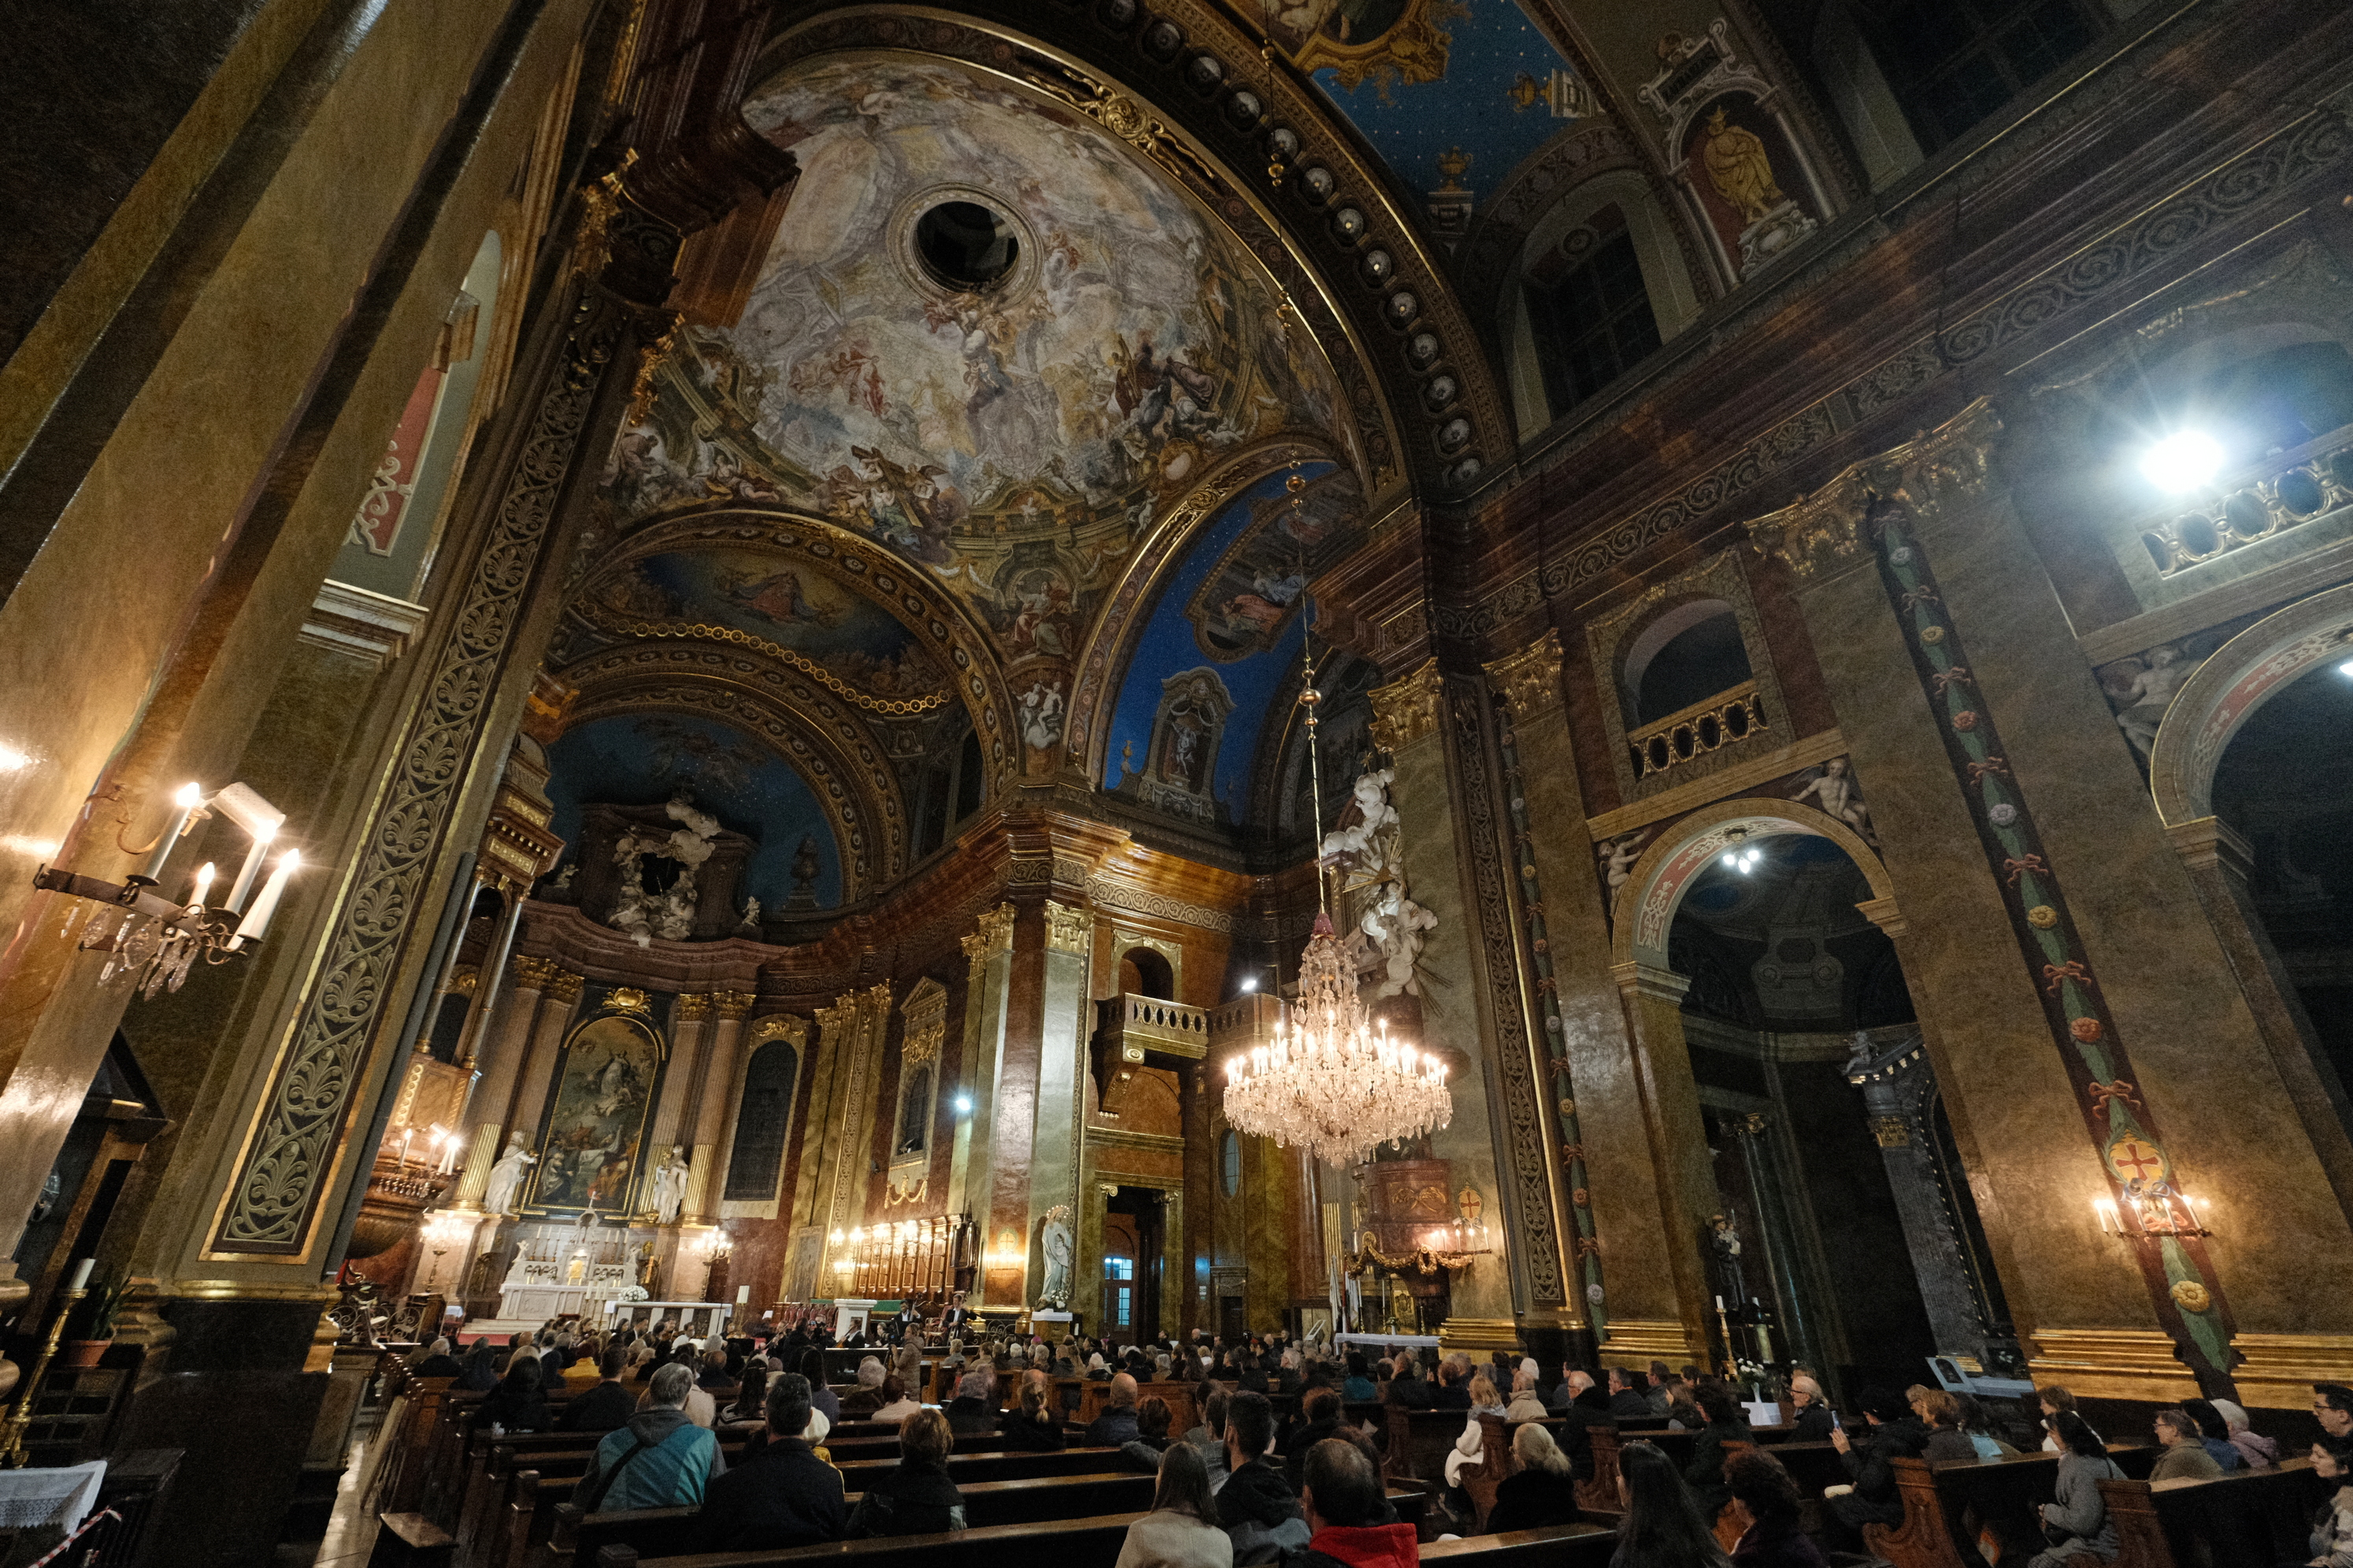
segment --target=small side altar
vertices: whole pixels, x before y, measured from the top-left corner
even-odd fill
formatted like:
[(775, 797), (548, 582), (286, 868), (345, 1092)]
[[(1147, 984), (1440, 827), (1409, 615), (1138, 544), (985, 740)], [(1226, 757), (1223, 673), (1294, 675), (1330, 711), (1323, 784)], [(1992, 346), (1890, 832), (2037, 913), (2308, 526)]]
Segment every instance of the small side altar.
[(500, 1287), (501, 1303), (497, 1318), (483, 1330), (535, 1329), (554, 1317), (601, 1320), (608, 1305), (634, 1289), (643, 1289), (658, 1255), (661, 1233), (649, 1226), (607, 1225), (591, 1212), (574, 1223), (539, 1222), (520, 1225), (513, 1234), (515, 1253)]

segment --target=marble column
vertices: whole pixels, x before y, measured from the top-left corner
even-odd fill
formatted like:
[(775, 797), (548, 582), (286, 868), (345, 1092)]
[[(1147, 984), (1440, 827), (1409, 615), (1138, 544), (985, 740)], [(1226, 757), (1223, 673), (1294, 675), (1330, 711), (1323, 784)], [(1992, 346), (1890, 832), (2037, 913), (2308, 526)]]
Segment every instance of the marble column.
[[(1088, 981), (1095, 921), (1092, 911), (1050, 901), (1045, 901), (1039, 1000), (1035, 1126), (1028, 1194), (1028, 1234), (1040, 1238), (1045, 1223), (1059, 1211), (1073, 1239), (1072, 1274), (1064, 1289), (1071, 1293), (1089, 1266), (1100, 1271), (1099, 1252), (1091, 1258), (1074, 1245), (1080, 1229), (1082, 1163), (1081, 1138), (1087, 1039), (1092, 1012)], [(1033, 1303), (1049, 1285), (1049, 1266), (1039, 1241), (1030, 1298)]]
[(1705, 1361), (1711, 1341), (1712, 1299), (1700, 1238), (1719, 1202), (1680, 1006), (1690, 983), (1686, 977), (1638, 961), (1612, 966), (1632, 1045), (1623, 1083), (1614, 1086), (1627, 1097), (1621, 1105), (1588, 1105), (1589, 1123), (1620, 1113), (1628, 1117), (1647, 1147), (1649, 1179), (1661, 1215), (1657, 1245), (1672, 1296), (1671, 1323), (1682, 1331), (1679, 1346), (1666, 1324), (1619, 1322), (1605, 1343), (1632, 1358), (1646, 1347), (1653, 1358), (1672, 1360), (1672, 1349)]
[(818, 1009), (819, 1075), (812, 1086), (809, 1123), (796, 1199), (796, 1213), (802, 1229), (814, 1231), (823, 1241), (817, 1290), (820, 1295), (835, 1295), (833, 1262), (848, 1253), (832, 1243), (833, 1234), (863, 1225), (868, 1171), (862, 1154), (871, 1148), (882, 1033), (892, 1000), (888, 983), (843, 994), (833, 1007)]
[(522, 1131), (528, 1143), (536, 1140), (540, 1120), (552, 1091), (557, 1061), (582, 995), (586, 977), (565, 969), (550, 980), (533, 1030), (529, 1055), (516, 1084), (514, 1097), (504, 1122), (507, 1132)]
[(500, 1001), (499, 1010), (481, 1041), (463, 1126), (471, 1127), (470, 1140), (454, 1201), (458, 1207), (478, 1206), (499, 1151), (504, 1111), (511, 1102), (526, 1059), (535, 1020), (548, 988), (563, 971), (552, 961), (522, 954), (511, 960), (512, 980)]
[(713, 1001), (710, 993), (684, 993), (676, 997), (672, 1013), (670, 1057), (644, 1153), (643, 1168), (649, 1171), (685, 1138), (691, 1138), (698, 1112), (699, 1079), (706, 1065), (703, 1044)]
[(972, 1215), (980, 1227), (978, 1267), (971, 1304), (977, 1307), (989, 1300), (987, 1255), (994, 1239), (988, 1227), (997, 1086), (1003, 1049), (1014, 911), (1008, 903), (981, 916), (978, 929), (960, 939), (968, 962), (965, 1020), (960, 1046), (960, 1082), (975, 1108), (958, 1121), (951, 1159), (947, 1213)]
[[(1399, 841), (1408, 895), (1436, 916), (1417, 967), (1420, 974), (1447, 978), (1389, 1003), (1418, 1009), (1419, 1044), (1451, 1057), (1451, 1120), (1430, 1139), (1433, 1157), (1449, 1160), (1452, 1198), (1477, 1192), (1493, 1251), (1453, 1277), (1451, 1338), (1513, 1336), (1519, 1309), (1512, 1284), (1527, 1217), (1511, 1213), (1501, 1186), (1508, 1142), (1496, 1123), (1499, 1054), (1525, 1044), (1499, 1041), (1476, 911), (1482, 893), (1473, 881), (1473, 850), (1480, 825), (1470, 821), (1469, 789), (1492, 789), (1492, 776), (1482, 768), (1468, 780), (1453, 750), (1450, 687), (1433, 660), (1402, 679), (1371, 693), (1373, 740), (1390, 756), (1389, 800), (1404, 823)], [(1508, 989), (1518, 983), (1507, 970), (1501, 982)]]
[(723, 990), (711, 995), (715, 1014), (698, 1103), (685, 1212), (701, 1224), (716, 1224), (724, 1190), (733, 1109), (740, 1099), (744, 1056), (742, 1047), (743, 1021), (757, 999), (755, 993)]

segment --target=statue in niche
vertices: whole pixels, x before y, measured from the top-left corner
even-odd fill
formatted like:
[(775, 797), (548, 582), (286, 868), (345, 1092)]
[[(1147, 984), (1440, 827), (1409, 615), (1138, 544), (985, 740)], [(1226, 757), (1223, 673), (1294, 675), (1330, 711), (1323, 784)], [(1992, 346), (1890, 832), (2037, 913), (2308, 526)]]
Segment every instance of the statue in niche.
[(1858, 1029), (1854, 1033), (1850, 1055), (1842, 1069), (1843, 1073), (1852, 1075), (1867, 1070), (1878, 1054), (1878, 1048), (1867, 1030)]
[(1041, 1243), (1046, 1263), (1043, 1288), (1037, 1308), (1053, 1310), (1066, 1309), (1071, 1286), (1075, 1249), (1069, 1206), (1059, 1204), (1048, 1212), (1041, 1228)]
[(1736, 1228), (1729, 1213), (1720, 1213), (1711, 1216), (1708, 1239), (1711, 1272), (1715, 1277), (1718, 1292), (1728, 1305), (1740, 1306), (1748, 1300), (1742, 1261), (1743, 1246)]
[(921, 1153), (925, 1147), (931, 1093), (931, 1066), (925, 1063), (912, 1069), (902, 1099), (899, 1140), (893, 1151), (896, 1156)]
[(1617, 892), (1630, 877), (1630, 871), (1650, 834), (1649, 828), (1603, 842), (1597, 846), (1597, 853), (1609, 895), (1614, 898)]
[(1843, 756), (1826, 760), (1818, 775), (1808, 781), (1791, 799), (1793, 802), (1802, 802), (1810, 798), (1816, 799), (1824, 813), (1850, 826), (1865, 843), (1878, 848), (1868, 809), (1852, 775), (1851, 760)]
[(1755, 225), (1788, 199), (1778, 187), (1764, 142), (1752, 132), (1728, 122), (1726, 108), (1720, 106), (1707, 118), (1702, 163), (1713, 185), (1725, 199), (1740, 212), (1744, 224)]
[[(716, 818), (693, 807), (691, 796), (682, 791), (665, 806), (666, 816), (680, 825), (664, 834), (634, 828), (617, 838), (611, 855), (619, 871), (620, 894), (606, 923), (630, 935), (639, 947), (649, 947), (654, 938), (679, 942), (691, 936), (698, 901), (700, 868), (712, 857), (720, 825)], [(658, 891), (647, 885), (647, 858), (670, 860), (681, 869), (667, 888)]]
[(529, 1165), (538, 1162), (537, 1158), (525, 1149), (525, 1135), (519, 1130), (511, 1134), (504, 1152), (491, 1169), (484, 1196), (484, 1210), (493, 1213), (512, 1213)]
[(760, 930), (762, 911), (759, 900), (755, 897), (748, 897), (737, 928), (756, 935)]

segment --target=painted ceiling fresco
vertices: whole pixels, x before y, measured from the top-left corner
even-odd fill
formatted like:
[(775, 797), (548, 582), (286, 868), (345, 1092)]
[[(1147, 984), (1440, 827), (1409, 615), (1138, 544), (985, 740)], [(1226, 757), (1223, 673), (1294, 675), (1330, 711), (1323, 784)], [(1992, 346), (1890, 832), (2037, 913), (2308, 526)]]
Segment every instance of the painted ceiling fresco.
[(794, 889), (792, 863), (804, 838), (813, 838), (821, 868), (813, 886), (818, 906), (831, 908), (841, 902), (840, 856), (831, 828), (816, 796), (797, 770), (769, 747), (734, 726), (691, 715), (655, 714), (598, 718), (567, 731), (549, 749), (553, 831), (574, 844), (580, 842), (583, 807), (591, 804), (642, 805), (664, 803), (682, 789), (691, 792), (696, 806), (716, 816), (723, 827), (753, 837), (757, 845), (740, 888), (771, 911), (784, 909)]
[(1266, 476), (1230, 503), (1199, 536), (1187, 558), (1165, 586), (1130, 662), (1110, 726), (1103, 787), (1119, 790), (1132, 774), (1184, 765), (1154, 747), (1153, 726), (1168, 678), (1206, 665), (1213, 671), (1233, 705), (1212, 747), (1215, 777), (1200, 782), (1227, 807), (1227, 821), (1243, 820), (1257, 746), (1273, 699), (1300, 664), (1302, 612), (1313, 612), (1303, 588), (1309, 565), (1345, 525), (1355, 493), (1333, 465), (1310, 462), (1300, 467), (1304, 505), (1293, 510), (1285, 473)]
[(1505, 175), (1557, 133), (1599, 111), (1590, 88), (1514, 0), (1256, 0), (1268, 32), (1360, 131), (1409, 191), (1424, 196), (1443, 190), (1468, 191), (1467, 207), (1500, 186)]
[(679, 550), (611, 567), (593, 577), (573, 604), (578, 620), (559, 649), (559, 660), (577, 659), (594, 648), (636, 635), (700, 624), (731, 629), (771, 647), (787, 650), (868, 694), (891, 698), (930, 692), (944, 685), (944, 673), (896, 617), (815, 569), (804, 559), (778, 552), (744, 548)]
[[(1079, 115), (944, 61), (847, 52), (795, 69), (750, 97), (745, 113), (756, 130), (793, 150), (802, 170), (790, 212), (733, 326), (688, 328), (660, 370), (650, 416), (625, 430), (602, 489), (625, 517), (720, 493), (808, 509), (881, 541), (932, 572), (993, 629), (1008, 654), (1074, 657), (1087, 620), (1139, 535), (1217, 461), (1276, 435), (1341, 431), (1330, 367), (1304, 331), (1283, 321), (1280, 294), (1254, 260), (1130, 148)], [(1013, 238), (1011, 270), (992, 285), (959, 291), (944, 284), (920, 251), (920, 220), (949, 201), (984, 206)]]

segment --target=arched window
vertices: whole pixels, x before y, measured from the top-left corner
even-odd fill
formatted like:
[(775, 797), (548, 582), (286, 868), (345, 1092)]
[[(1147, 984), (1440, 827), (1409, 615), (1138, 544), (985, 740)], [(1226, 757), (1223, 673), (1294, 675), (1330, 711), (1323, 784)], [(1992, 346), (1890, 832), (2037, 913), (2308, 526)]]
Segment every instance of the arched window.
[(1127, 949), (1118, 960), (1122, 992), (1165, 1001), (1175, 1001), (1173, 969), (1166, 957), (1152, 948), (1140, 946)]
[(727, 1201), (768, 1202), (777, 1197), (789, 1131), (798, 1063), (797, 1052), (787, 1041), (774, 1040), (757, 1048), (747, 1063), (723, 1195)]
[(1966, 133), (2089, 44), (2098, 28), (2087, 8), (2074, 0), (1883, 0), (1860, 13), (1860, 25), (1921, 143), (1931, 153)]
[(893, 1158), (921, 1153), (926, 1148), (932, 1107), (932, 1066), (924, 1062), (910, 1069), (901, 1095), (897, 1133), (892, 1145)]
[(960, 750), (957, 776), (956, 798), (954, 821), (960, 822), (981, 806), (984, 797), (983, 752), (976, 730), (970, 730), (965, 733)]
[(1734, 606), (1719, 599), (1700, 599), (1673, 607), (1647, 624), (1627, 646), (1620, 692), (1630, 731), (1658, 721), (1749, 680), (1753, 672)]

